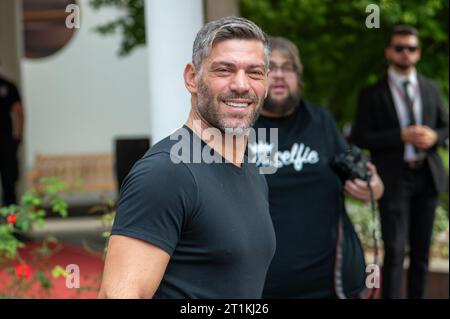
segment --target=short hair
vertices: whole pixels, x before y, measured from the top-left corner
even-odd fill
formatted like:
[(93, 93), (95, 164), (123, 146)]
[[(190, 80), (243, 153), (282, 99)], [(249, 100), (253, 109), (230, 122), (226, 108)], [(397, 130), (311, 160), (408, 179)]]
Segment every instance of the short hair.
[(264, 47), (266, 67), (269, 65), (270, 53), (268, 39), (267, 35), (253, 22), (244, 18), (231, 16), (229, 17), (225, 17), (218, 20), (212, 21), (203, 26), (196, 36), (193, 47), (192, 60), (196, 70), (200, 70), (203, 62), (209, 55), (214, 45), (222, 41), (234, 39), (241, 39), (258, 40), (262, 42)]
[(397, 35), (404, 36), (415, 36), (418, 38), (419, 38), (419, 34), (417, 29), (411, 26), (407, 25), (396, 25), (392, 30), (388, 40), (388, 45), (390, 45), (394, 36), (399, 36)]
[(294, 43), (287, 39), (282, 37), (270, 37), (269, 39), (270, 51), (279, 51), (286, 54), (292, 62), (294, 66), (300, 86), (304, 85), (303, 84), (302, 79), (303, 69), (303, 65), (301, 61), (300, 54), (298, 48)]

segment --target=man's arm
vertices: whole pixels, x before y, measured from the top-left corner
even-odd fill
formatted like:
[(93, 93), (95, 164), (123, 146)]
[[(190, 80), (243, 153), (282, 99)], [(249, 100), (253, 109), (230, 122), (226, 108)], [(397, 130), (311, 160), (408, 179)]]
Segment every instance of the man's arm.
[(162, 279), (171, 256), (174, 252), (183, 231), (183, 226), (191, 217), (191, 213), (196, 211), (195, 203), (197, 196), (197, 186), (190, 171), (184, 163), (176, 164), (172, 162), (169, 153), (162, 152), (145, 156), (136, 163), (122, 184), (120, 194), (106, 258), (103, 279), (99, 298), (151, 298), (157, 290)]
[(443, 147), (446, 146), (446, 142), (449, 137), (449, 116), (445, 106), (444, 98), (442, 92), (439, 88), (437, 83), (434, 82), (433, 84), (437, 97), (437, 113), (436, 126), (432, 129), (436, 132), (437, 138), (435, 145)]
[(155, 246), (140, 240), (129, 237), (117, 235), (112, 235), (109, 242), (101, 288), (99, 293), (98, 298), (152, 298), (157, 289), (160, 284), (170, 258), (169, 254), (163, 250)]
[(17, 103), (16, 101), (11, 109), (11, 115), (12, 113), (14, 123), (16, 124), (14, 128), (13, 134), (13, 138), (16, 140), (20, 142), (23, 137), (24, 125), (25, 118), (24, 120), (24, 108), (21, 102), (17, 100)]
[(423, 150), (434, 149), (440, 146), (446, 146), (446, 141), (449, 135), (449, 125), (448, 114), (445, 109), (444, 103), (444, 99), (441, 92), (436, 83), (432, 82), (430, 90), (434, 90), (434, 94), (437, 102), (436, 107), (436, 114), (435, 125), (434, 127), (430, 127), (423, 125), (417, 125), (406, 128), (402, 130), (402, 139), (407, 143), (411, 143), (416, 147)]

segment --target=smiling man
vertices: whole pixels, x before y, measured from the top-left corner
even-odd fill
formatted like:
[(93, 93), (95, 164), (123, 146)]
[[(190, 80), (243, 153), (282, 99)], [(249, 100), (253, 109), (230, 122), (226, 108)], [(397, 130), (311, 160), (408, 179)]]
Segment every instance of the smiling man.
[[(267, 93), (269, 50), (266, 35), (253, 23), (243, 18), (230, 17), (207, 23), (198, 33), (194, 43), (192, 62), (187, 65), (184, 72), (185, 86), (191, 94), (191, 111), (184, 127), (154, 146), (133, 168), (123, 183), (105, 265), (103, 280), (99, 298), (260, 298), (267, 270), (275, 249), (275, 236), (269, 213), (267, 185), (263, 176), (258, 174), (257, 168), (245, 160), (246, 134), (240, 134), (252, 125), (258, 114), (260, 106)], [(186, 144), (194, 150), (186, 155), (174, 151), (178, 143)], [(194, 157), (208, 154), (217, 159), (210, 164), (202, 160), (195, 162)], [(235, 132), (232, 137), (233, 143), (226, 143), (228, 130)], [(200, 154), (195, 153), (195, 145), (201, 145)]]

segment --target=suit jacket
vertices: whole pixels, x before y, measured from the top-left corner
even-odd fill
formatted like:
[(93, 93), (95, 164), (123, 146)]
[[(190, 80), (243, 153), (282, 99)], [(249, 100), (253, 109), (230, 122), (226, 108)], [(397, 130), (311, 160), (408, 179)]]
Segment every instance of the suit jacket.
[[(370, 149), (372, 159), (385, 185), (385, 193), (390, 194), (394, 192), (403, 170), (404, 144), (401, 138), (401, 129), (394, 102), (388, 82), (387, 75), (378, 82), (362, 90), (359, 97), (358, 105), (352, 132), (352, 139), (358, 147)], [(437, 152), (437, 146), (444, 146), (448, 143), (449, 129), (449, 122), (448, 115), (445, 109), (442, 95), (437, 83), (418, 74), (418, 80), (422, 102), (422, 124), (434, 129), (438, 136), (437, 144), (426, 151), (426, 160), (429, 165), (436, 191), (441, 192), (446, 190), (446, 177), (442, 162)]]

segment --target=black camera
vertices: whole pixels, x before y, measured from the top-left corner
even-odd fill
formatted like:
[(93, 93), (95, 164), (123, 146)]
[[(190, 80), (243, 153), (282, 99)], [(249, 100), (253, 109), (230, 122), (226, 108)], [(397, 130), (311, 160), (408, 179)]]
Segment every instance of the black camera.
[(357, 146), (352, 145), (348, 150), (343, 153), (336, 155), (333, 159), (331, 164), (334, 170), (340, 178), (343, 183), (347, 180), (353, 180), (357, 178), (365, 181), (369, 181), (372, 175), (367, 166), (368, 159)]

